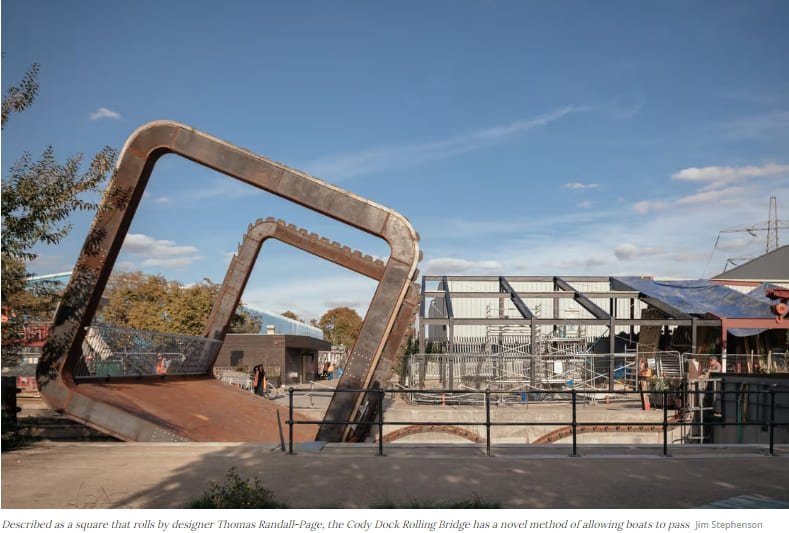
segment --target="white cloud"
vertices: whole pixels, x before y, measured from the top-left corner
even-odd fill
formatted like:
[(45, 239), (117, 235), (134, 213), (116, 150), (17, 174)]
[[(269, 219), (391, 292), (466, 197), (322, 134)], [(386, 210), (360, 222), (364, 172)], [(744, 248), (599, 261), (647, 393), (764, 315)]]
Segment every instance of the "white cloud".
[(784, 165), (772, 163), (759, 166), (742, 166), (738, 167), (726, 166), (691, 167), (679, 171), (672, 175), (672, 179), (695, 182), (707, 182), (708, 184), (700, 190), (705, 191), (722, 187), (733, 182), (740, 182), (755, 178), (774, 177), (789, 173), (789, 165)]
[(182, 255), (193, 254), (198, 251), (196, 247), (190, 246), (176, 246), (174, 241), (166, 240), (158, 240), (143, 234), (130, 234), (126, 236), (123, 246), (123, 251), (136, 255), (141, 255), (156, 258), (164, 258)]
[(168, 197), (163, 196), (161, 197), (157, 198), (153, 201), (156, 203), (161, 204), (169, 203), (170, 201)]
[(583, 208), (590, 208), (593, 204), (593, 202), (589, 201), (585, 201), (578, 204), (578, 207)]
[[(609, 264), (611, 262), (609, 258), (601, 255), (591, 255), (587, 256), (582, 256), (571, 258), (556, 262), (544, 263), (545, 266), (561, 271), (574, 273), (579, 271), (579, 269), (583, 270), (592, 269)], [(587, 272), (582, 273), (587, 274)]]
[(136, 264), (134, 262), (128, 261), (118, 261), (115, 265), (116, 269), (129, 271), (134, 270), (138, 268)]
[(200, 256), (184, 256), (186, 257), (164, 258), (150, 258), (143, 261), (142, 265), (146, 267), (178, 268), (188, 266), (204, 258)]
[(90, 120), (96, 120), (106, 118), (117, 120), (121, 119), (121, 114), (104, 107), (102, 107), (97, 110), (91, 113), (90, 114)]
[(501, 272), (503, 266), (497, 261), (490, 260), (484, 261), (471, 261), (463, 259), (446, 257), (430, 259), (425, 265), (424, 270), (424, 274), (458, 274), (474, 272)]
[(593, 189), (599, 188), (599, 184), (594, 183), (586, 184), (578, 182), (574, 182), (572, 183), (568, 183), (564, 185), (565, 188), (574, 189), (576, 190)]
[(731, 187), (725, 189), (702, 192), (689, 196), (678, 199), (675, 204), (679, 205), (700, 204), (707, 203), (720, 204), (732, 201), (736, 202), (740, 200), (742, 196), (747, 190), (743, 187)]
[(143, 234), (127, 234), (121, 251), (136, 256), (143, 258), (142, 266), (150, 267), (178, 268), (190, 265), (203, 259), (202, 256), (197, 255), (198, 249), (193, 246), (177, 246), (174, 241), (166, 240), (159, 240)]
[(717, 249), (725, 251), (735, 251), (742, 250), (748, 247), (753, 244), (753, 239), (748, 239), (737, 238), (731, 239), (719, 240), (716, 246)]
[(379, 170), (413, 165), (429, 161), (444, 159), (472, 151), (501, 142), (532, 129), (545, 126), (570, 114), (588, 111), (589, 107), (567, 106), (532, 118), (519, 120), (505, 125), (482, 129), (471, 133), (420, 144), (383, 146), (359, 151), (355, 153), (324, 158), (305, 165), (306, 171), (316, 176), (337, 181), (375, 172)]
[(667, 202), (659, 201), (654, 202), (646, 201), (641, 201), (633, 204), (632, 209), (641, 214), (645, 214), (651, 211), (663, 210), (669, 207), (669, 205)]

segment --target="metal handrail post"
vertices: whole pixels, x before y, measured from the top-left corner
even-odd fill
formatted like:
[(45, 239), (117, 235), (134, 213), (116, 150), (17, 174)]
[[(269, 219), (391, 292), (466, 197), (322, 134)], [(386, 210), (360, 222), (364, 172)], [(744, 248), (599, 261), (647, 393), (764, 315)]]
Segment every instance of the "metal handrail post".
[(577, 457), (577, 414), (576, 410), (577, 402), (577, 392), (574, 388), (571, 393), (572, 401), (572, 457)]
[(383, 456), (383, 410), (384, 390), (379, 388), (378, 405), (379, 418), (378, 423), (379, 456)]
[(770, 456), (775, 455), (774, 450), (774, 434), (776, 422), (775, 419), (775, 399), (776, 391), (774, 385), (770, 390), (770, 423), (769, 446), (769, 452)]
[(290, 386), (289, 391), (289, 418), (288, 422), (289, 426), (289, 454), (294, 454), (293, 448), (294, 434), (294, 417), (293, 419), (294, 411), (294, 388)]
[(486, 420), (486, 453), (489, 458), (491, 455), (491, 430), (490, 407), (490, 388), (488, 387), (485, 391)]
[[(721, 411), (720, 413), (722, 422), (721, 426), (725, 428), (727, 419), (726, 414), (727, 394), (725, 382), (725, 378), (721, 378), (720, 385)], [(736, 411), (736, 407), (739, 400), (738, 394), (735, 399), (735, 413)], [(714, 408), (714, 399), (715, 397), (713, 393), (713, 418), (715, 413)], [(715, 383), (713, 383), (713, 391), (715, 388)]]
[(667, 437), (668, 419), (667, 396), (668, 391), (665, 388), (662, 392), (663, 412), (663, 425), (662, 423), (663, 431), (663, 456), (668, 456), (668, 442)]

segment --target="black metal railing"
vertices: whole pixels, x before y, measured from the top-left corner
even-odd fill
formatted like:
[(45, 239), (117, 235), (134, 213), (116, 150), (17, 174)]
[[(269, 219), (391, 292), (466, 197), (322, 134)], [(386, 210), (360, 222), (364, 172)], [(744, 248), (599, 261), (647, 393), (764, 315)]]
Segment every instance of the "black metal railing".
[[(368, 399), (367, 412), (371, 412), (370, 400), (375, 402), (374, 419), (347, 421), (334, 421), (294, 420), (294, 394), (309, 390), (289, 388), (289, 417), (286, 422), (289, 427), (289, 453), (294, 454), (294, 425), (332, 425), (377, 427), (378, 455), (383, 456), (384, 426), (485, 426), (486, 442), (486, 455), (491, 456), (492, 428), (508, 426), (547, 426), (570, 427), (572, 442), (570, 457), (578, 457), (578, 434), (586, 427), (596, 426), (643, 427), (657, 427), (662, 433), (662, 456), (669, 456), (669, 428), (689, 427), (732, 426), (737, 428), (760, 426), (769, 433), (766, 451), (771, 456), (775, 455), (775, 428), (789, 427), (789, 402), (784, 401), (782, 405), (782, 422), (776, 419), (776, 397), (789, 398), (789, 390), (770, 388), (752, 393), (767, 397), (766, 409), (769, 414), (767, 419), (749, 421), (736, 416), (733, 422), (726, 418), (726, 398), (733, 395), (736, 406), (742, 405), (743, 391), (707, 390), (616, 391), (612, 392), (608, 389), (597, 390), (569, 391), (571, 416), (569, 420), (537, 421), (522, 420), (510, 421), (494, 421), (491, 415), (491, 398), (492, 392), (488, 389), (477, 393), (484, 396), (484, 421), (455, 420), (445, 421), (401, 421), (384, 420), (384, 399), (387, 394), (406, 394), (425, 391), (406, 389), (328, 389), (335, 393), (366, 393)], [(620, 396), (640, 396), (643, 402), (644, 395), (655, 395), (662, 399), (662, 421), (631, 420), (607, 421), (579, 421), (577, 410), (580, 398), (586, 405), (590, 394), (595, 393)], [(680, 395), (688, 399), (689, 394), (704, 398), (699, 404), (692, 407), (668, 408), (670, 395)], [(708, 404), (718, 402), (721, 408), (707, 419), (697, 416)], [(430, 392), (443, 395), (461, 394), (468, 395), (469, 390), (430, 390)], [(765, 445), (758, 442), (734, 443), (729, 442), (709, 443), (701, 442), (702, 447), (708, 445), (750, 444), (757, 447)], [(672, 411), (676, 414), (670, 420), (668, 411)], [(706, 409), (716, 410), (714, 406)]]

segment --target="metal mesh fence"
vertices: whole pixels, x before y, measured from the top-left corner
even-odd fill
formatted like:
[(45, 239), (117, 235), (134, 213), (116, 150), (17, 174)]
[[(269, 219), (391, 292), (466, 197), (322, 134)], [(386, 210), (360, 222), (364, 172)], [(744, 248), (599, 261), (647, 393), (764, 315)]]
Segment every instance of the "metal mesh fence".
[(207, 373), (221, 346), (222, 342), (207, 338), (123, 328), (106, 325), (94, 325), (88, 328), (83, 345), (83, 354), (74, 370), (74, 378), (83, 378), (163, 375), (198, 375)]
[(481, 391), (488, 388), (497, 395), (497, 401), (505, 403), (520, 403), (533, 400), (564, 400), (571, 390), (590, 390), (608, 387), (612, 376), (617, 389), (634, 389), (636, 385), (636, 354), (550, 354), (544, 355), (478, 354), (418, 354), (409, 356), (407, 361), (409, 381), (413, 386), (427, 389), (424, 393), (416, 393), (415, 400), (429, 403), (447, 400), (429, 392), (429, 389), (454, 388), (470, 391), (467, 399), (456, 395), (451, 401), (459, 403), (475, 403), (473, 391)]

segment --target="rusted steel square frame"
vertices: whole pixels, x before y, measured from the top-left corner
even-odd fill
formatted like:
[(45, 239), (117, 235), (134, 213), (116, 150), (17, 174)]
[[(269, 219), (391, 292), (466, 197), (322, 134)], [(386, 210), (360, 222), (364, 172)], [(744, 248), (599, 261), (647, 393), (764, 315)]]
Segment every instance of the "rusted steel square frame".
[[(368, 387), (374, 378), (376, 367), (397, 322), (398, 311), (405, 301), (420, 258), (417, 235), (406, 218), (392, 210), (187, 126), (171, 121), (158, 121), (144, 125), (131, 135), (121, 152), (115, 172), (92, 224), (56, 314), (37, 367), (37, 379), (41, 393), (53, 407), (73, 417), (101, 427), (94, 419), (101, 419), (106, 424), (119, 414), (113, 409), (79, 393), (72, 375), (75, 364), (79, 361), (86, 328), (90, 325), (97, 310), (101, 297), (156, 162), (163, 155), (173, 153), (330, 217), (385, 240), (390, 245), (390, 255), (339, 386), (350, 389)], [(327, 415), (336, 420), (350, 420), (361, 400), (360, 395), (345, 394), (334, 396)], [(141, 433), (161, 430), (154, 425)]]
[[(203, 336), (220, 340), (224, 339), (233, 314), (240, 300), (263, 244), (267, 239), (272, 238), (347, 268), (377, 281), (383, 278), (385, 271), (385, 263), (323, 238), (280, 220), (270, 218), (251, 224), (230, 265), (216, 297)], [(402, 342), (414, 317), (419, 300), (419, 293), (416, 283), (411, 282), (404, 303), (399, 307), (394, 324), (368, 387), (377, 387), (387, 379)], [(341, 435), (341, 427), (325, 424), (318, 432), (321, 440), (348, 438), (347, 430)], [(347, 420), (354, 420), (357, 416), (358, 406), (366, 399), (357, 395), (356, 407)], [(324, 421), (332, 421), (331, 408), (327, 412)], [(418, 277), (418, 271), (414, 271), (413, 278)], [(336, 401), (343, 402), (340, 395)]]
[(274, 239), (349, 269), (377, 281), (383, 278), (385, 267), (383, 261), (377, 260), (331, 241), (281, 220), (276, 220), (271, 217), (265, 220), (259, 220), (249, 226), (248, 230), (238, 248), (238, 252), (233, 258), (215, 298), (203, 336), (222, 341), (240, 300), (264, 242), (269, 239)]

